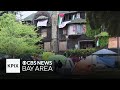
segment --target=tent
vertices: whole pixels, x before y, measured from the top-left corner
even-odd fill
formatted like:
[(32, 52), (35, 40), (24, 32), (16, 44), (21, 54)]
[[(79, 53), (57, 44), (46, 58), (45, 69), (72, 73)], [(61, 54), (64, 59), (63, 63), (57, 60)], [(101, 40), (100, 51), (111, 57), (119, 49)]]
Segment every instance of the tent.
[(93, 55), (117, 55), (117, 53), (107, 49), (102, 49), (92, 54)]
[(104, 56), (102, 57), (97, 57), (96, 59), (98, 64), (103, 64), (110, 67), (114, 67), (115, 65), (115, 57), (109, 57), (111, 56), (107, 57), (109, 56)]
[(117, 53), (107, 49), (102, 49), (92, 54), (93, 55), (95, 55), (100, 56), (96, 58), (97, 62), (97, 63), (107, 65), (105, 66), (114, 67), (115, 65), (115, 59), (116, 61), (115, 57), (112, 57), (118, 54)]
[(71, 58), (67, 58), (66, 62), (65, 60), (65, 65), (63, 67), (63, 74), (68, 74), (68, 75), (72, 74), (72, 72), (75, 66)]

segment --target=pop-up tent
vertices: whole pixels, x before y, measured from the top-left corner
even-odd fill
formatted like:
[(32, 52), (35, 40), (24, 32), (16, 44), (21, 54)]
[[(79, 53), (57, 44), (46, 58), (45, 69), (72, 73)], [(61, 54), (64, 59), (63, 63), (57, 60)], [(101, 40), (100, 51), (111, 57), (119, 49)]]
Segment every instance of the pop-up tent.
[(104, 49), (100, 50), (92, 54), (93, 55), (95, 55), (100, 56), (96, 58), (97, 62), (97, 63), (107, 65), (105, 66), (114, 67), (115, 66), (115, 62), (116, 58), (112, 56), (116, 56), (117, 54), (117, 53), (107, 49)]
[(117, 53), (107, 49), (102, 49), (98, 51), (93, 53), (92, 55), (99, 55), (97, 56), (102, 55), (117, 55)]

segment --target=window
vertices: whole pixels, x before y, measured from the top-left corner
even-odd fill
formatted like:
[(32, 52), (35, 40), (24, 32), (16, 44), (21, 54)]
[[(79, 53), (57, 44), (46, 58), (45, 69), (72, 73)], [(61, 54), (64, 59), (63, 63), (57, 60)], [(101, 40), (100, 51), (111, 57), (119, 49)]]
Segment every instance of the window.
[(77, 16), (75, 17), (80, 19), (80, 13), (77, 13), (76, 15)]
[(64, 21), (69, 21), (69, 14), (65, 14), (63, 20)]
[(68, 28), (68, 35), (83, 34), (84, 34), (86, 30), (86, 29), (85, 25), (82, 25), (76, 24), (74, 25), (70, 25)]
[(63, 23), (64, 21), (68, 21), (72, 20), (73, 16), (73, 14), (65, 14), (63, 19)]
[(80, 18), (85, 19), (85, 12), (81, 12), (80, 14)]
[(69, 20), (72, 20), (73, 14), (70, 14), (69, 16)]

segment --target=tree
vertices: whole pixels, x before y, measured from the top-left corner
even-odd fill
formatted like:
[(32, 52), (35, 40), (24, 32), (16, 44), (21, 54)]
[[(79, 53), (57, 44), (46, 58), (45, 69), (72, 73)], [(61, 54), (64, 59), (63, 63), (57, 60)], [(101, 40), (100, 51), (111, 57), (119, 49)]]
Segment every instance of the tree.
[(36, 42), (40, 41), (41, 37), (38, 37), (36, 32), (34, 31), (35, 27), (34, 26), (26, 25), (21, 24), (23, 23), (17, 22), (16, 21), (15, 15), (11, 14), (5, 14), (7, 13), (3, 14), (4, 15), (0, 16), (0, 53), (4, 53), (13, 57), (13, 58), (22, 55), (29, 53), (29, 54), (36, 53), (40, 51), (39, 47), (35, 45)]
[(120, 36), (120, 29), (119, 31), (120, 27), (120, 11), (88, 11), (87, 14), (88, 19), (91, 27), (92, 29), (101, 28), (102, 25), (104, 25), (106, 29), (106, 31), (110, 34), (108, 35), (116, 37)]
[(21, 11), (0, 11), (0, 16), (4, 14), (4, 13), (8, 13), (6, 14), (10, 13), (15, 15), (19, 13)]

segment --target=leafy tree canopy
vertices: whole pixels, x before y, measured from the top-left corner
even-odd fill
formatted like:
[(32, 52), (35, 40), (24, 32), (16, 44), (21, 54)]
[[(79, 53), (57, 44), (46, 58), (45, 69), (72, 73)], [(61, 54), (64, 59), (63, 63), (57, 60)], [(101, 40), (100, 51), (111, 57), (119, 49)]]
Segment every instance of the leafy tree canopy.
[(39, 52), (39, 50), (40, 50), (38, 46), (35, 45), (35, 43), (41, 40), (41, 37), (38, 37), (36, 32), (34, 31), (35, 27), (34, 26), (26, 25), (21, 24), (23, 23), (17, 22), (16, 21), (15, 15), (11, 14), (5, 14), (7, 13), (3, 14), (4, 15), (0, 16), (0, 53), (4, 53), (12, 56), (15, 57), (25, 54), (29, 53), (30, 54)]
[(120, 11), (88, 11), (87, 14), (88, 19), (91, 27), (92, 29), (101, 28), (102, 25), (105, 25), (106, 29), (106, 30), (109, 34), (111, 36), (120, 36)]

